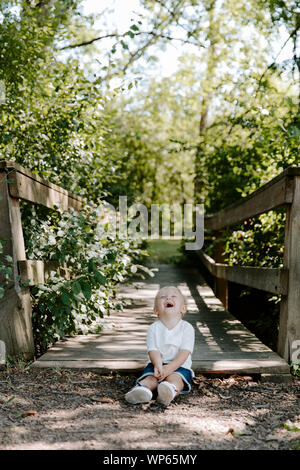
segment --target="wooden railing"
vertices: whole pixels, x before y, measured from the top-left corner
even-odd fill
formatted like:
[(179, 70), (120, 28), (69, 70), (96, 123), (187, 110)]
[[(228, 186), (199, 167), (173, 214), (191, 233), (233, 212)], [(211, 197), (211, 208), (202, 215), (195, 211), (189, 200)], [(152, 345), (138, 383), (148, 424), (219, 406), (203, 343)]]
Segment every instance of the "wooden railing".
[(26, 259), (24, 239), (21, 221), (20, 200), (28, 201), (35, 204), (41, 204), (53, 210), (53, 204), (58, 204), (63, 208), (74, 207), (77, 211), (82, 207), (84, 200), (78, 196), (72, 194), (60, 187), (48, 182), (13, 162), (1, 161), (0, 166), (0, 238), (6, 240), (4, 247), (4, 255), (10, 255), (13, 260), (13, 279), (6, 288), (4, 297), (0, 301), (0, 340), (4, 342), (6, 347), (6, 354), (14, 356), (21, 354), (26, 357), (31, 358), (34, 354), (34, 346), (31, 319), (32, 313), (29, 289), (21, 285), (25, 280), (29, 280), (28, 286), (46, 282), (48, 273), (62, 268), (55, 262), (51, 261), (47, 262), (30, 260)]
[[(215, 261), (202, 251), (197, 252), (200, 261), (216, 279), (215, 286), (216, 294), (224, 304), (225, 308), (228, 308), (228, 281), (254, 288), (281, 295), (280, 319), (277, 351), (285, 360), (290, 361), (296, 342), (300, 340), (300, 167), (289, 167), (279, 175), (248, 196), (227, 207), (216, 214), (205, 216), (205, 229), (217, 231), (216, 256)], [(223, 263), (224, 259), (222, 243), (217, 241), (222, 239), (222, 230), (253, 217), (277, 208), (286, 205), (285, 241), (283, 263), (283, 269), (246, 266), (230, 266)]]

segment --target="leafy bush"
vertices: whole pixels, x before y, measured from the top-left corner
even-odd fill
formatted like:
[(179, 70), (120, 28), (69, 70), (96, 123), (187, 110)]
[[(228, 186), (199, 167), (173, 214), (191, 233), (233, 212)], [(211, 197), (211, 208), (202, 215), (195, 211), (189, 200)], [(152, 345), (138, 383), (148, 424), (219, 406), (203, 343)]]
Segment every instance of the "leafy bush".
[(300, 363), (298, 362), (291, 362), (291, 373), (296, 376), (300, 377)]
[(44, 350), (52, 343), (66, 335), (72, 335), (78, 333), (99, 332), (101, 328), (100, 320), (105, 314), (109, 315), (110, 311), (121, 309), (123, 305), (121, 301), (116, 298), (116, 287), (119, 282), (123, 282), (140, 268), (151, 274), (150, 270), (134, 263), (146, 254), (141, 247), (141, 242), (132, 238), (123, 239), (111, 230), (109, 216), (104, 216), (102, 209), (87, 205), (77, 212), (73, 209), (65, 210), (57, 206), (47, 215), (42, 207), (43, 220), (37, 218), (39, 209), (28, 205), (24, 212), (24, 228), (26, 244), (27, 258), (58, 262), (62, 267), (50, 273), (46, 284), (34, 286), (31, 290), (33, 307), (33, 323), (35, 342), (40, 352)]
[(238, 264), (248, 266), (273, 267), (282, 267), (283, 260), (284, 238), (285, 214), (283, 210), (278, 211), (271, 211), (267, 213), (246, 221), (233, 231), (227, 238), (225, 252), (227, 260), (230, 265)]
[(3, 247), (5, 243), (5, 240), (0, 240), (0, 255), (2, 255), (0, 259), (0, 300), (4, 295), (5, 289), (10, 280), (11, 280), (13, 272), (12, 265), (13, 261), (11, 257), (12, 256), (6, 255), (3, 256)]

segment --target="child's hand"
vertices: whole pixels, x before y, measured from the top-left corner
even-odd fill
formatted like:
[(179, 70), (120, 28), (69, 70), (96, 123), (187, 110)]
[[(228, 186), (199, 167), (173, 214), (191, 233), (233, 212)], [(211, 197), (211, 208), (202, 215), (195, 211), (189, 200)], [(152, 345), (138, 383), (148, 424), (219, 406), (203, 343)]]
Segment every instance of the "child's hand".
[(161, 365), (163, 364), (154, 366), (154, 376), (160, 381), (161, 379), (163, 366)]
[(173, 369), (169, 366), (171, 365), (167, 364), (162, 366), (162, 369), (160, 377), (158, 378), (159, 382), (160, 382), (170, 375), (171, 373), (172, 375)]

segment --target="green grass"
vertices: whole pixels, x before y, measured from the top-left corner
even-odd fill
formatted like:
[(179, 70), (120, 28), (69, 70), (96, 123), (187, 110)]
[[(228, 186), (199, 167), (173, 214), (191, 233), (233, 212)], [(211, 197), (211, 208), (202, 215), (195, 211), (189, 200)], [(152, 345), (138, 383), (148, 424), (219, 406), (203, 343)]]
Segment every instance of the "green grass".
[(147, 264), (176, 264), (185, 261), (185, 256), (179, 251), (181, 240), (166, 240), (159, 239), (155, 240), (149, 240), (147, 243), (148, 247), (147, 248), (150, 255), (147, 259)]

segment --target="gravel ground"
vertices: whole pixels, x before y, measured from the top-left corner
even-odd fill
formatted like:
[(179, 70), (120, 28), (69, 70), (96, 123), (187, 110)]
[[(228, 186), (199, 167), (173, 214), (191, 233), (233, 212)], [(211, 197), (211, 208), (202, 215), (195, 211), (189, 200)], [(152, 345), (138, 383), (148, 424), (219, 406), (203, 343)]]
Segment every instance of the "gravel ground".
[(153, 400), (150, 404), (130, 405), (125, 402), (124, 395), (134, 383), (135, 376), (121, 376), (117, 374), (103, 375), (87, 371), (52, 369), (23, 369), (19, 367), (5, 369), (0, 372), (0, 450), (81, 450), (86, 449), (125, 450), (180, 450), (291, 450), (300, 449), (300, 378), (294, 378), (292, 384), (261, 383), (250, 377), (233, 376), (224, 378), (195, 377), (192, 391), (188, 396), (178, 397), (167, 409)]

